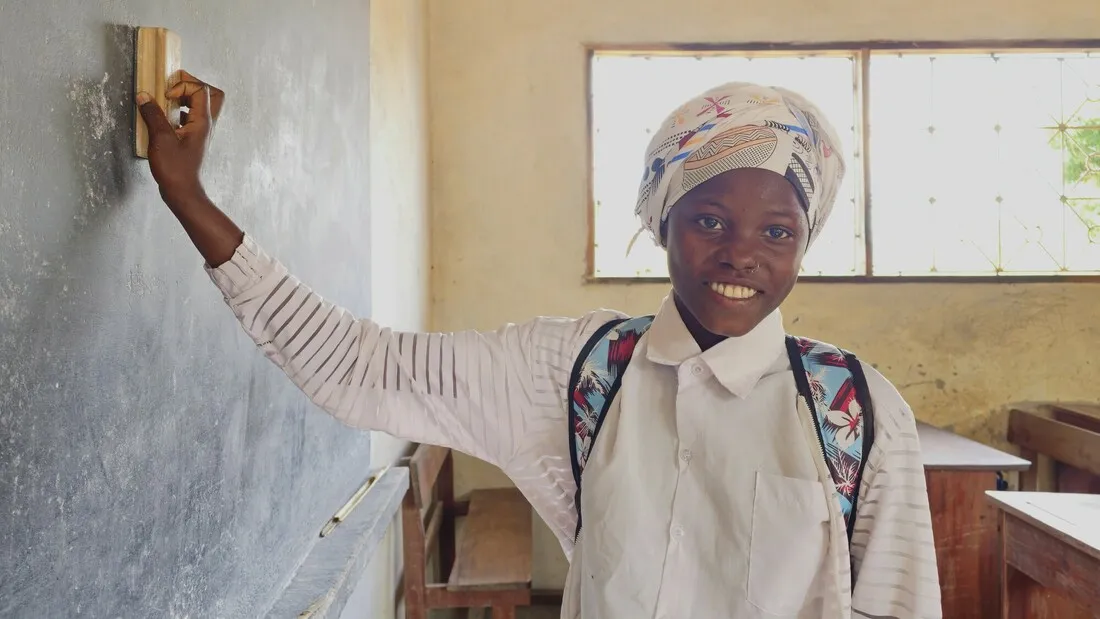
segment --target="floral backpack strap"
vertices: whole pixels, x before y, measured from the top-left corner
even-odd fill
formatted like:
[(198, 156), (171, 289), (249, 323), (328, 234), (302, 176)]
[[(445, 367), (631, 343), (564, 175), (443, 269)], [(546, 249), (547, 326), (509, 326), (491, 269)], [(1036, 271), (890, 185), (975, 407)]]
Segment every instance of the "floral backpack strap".
[(652, 323), (654, 316), (644, 316), (627, 319), (613, 320), (600, 327), (583, 347), (575, 362), (570, 375), (569, 392), (569, 443), (573, 474), (576, 487), (575, 502), (578, 520), (575, 538), (579, 536), (581, 525), (581, 476), (604, 418), (621, 384), (622, 379), (637, 344)]
[(871, 400), (860, 362), (850, 353), (828, 344), (804, 338), (787, 336), (787, 348), (799, 393), (803, 396), (812, 415), (826, 464), (834, 482), (835, 492), (844, 515), (848, 537), (851, 541), (862, 474), (874, 437), (874, 422)]

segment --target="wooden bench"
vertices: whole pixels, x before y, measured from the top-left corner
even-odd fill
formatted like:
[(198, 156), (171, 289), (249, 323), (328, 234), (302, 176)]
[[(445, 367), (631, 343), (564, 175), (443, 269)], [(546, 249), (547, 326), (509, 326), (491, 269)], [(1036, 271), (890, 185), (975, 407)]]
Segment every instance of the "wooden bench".
[(426, 619), (428, 610), (440, 608), (492, 608), (492, 619), (514, 619), (516, 607), (531, 605), (532, 541), (532, 510), (527, 500), (515, 488), (474, 490), (466, 501), (456, 501), (453, 492), (453, 457), (450, 449), (420, 444), (407, 462), (411, 482), (402, 507), (404, 562), (404, 589), (407, 619)]
[(942, 429), (918, 421), (917, 428), (921, 446), (941, 587), (943, 619), (994, 619), (999, 617), (997, 605), (989, 602), (998, 598), (1000, 583), (997, 573), (999, 557), (996, 512), (988, 502), (985, 492), (998, 489), (999, 473), (1027, 470), (1030, 465), (1028, 461)]
[(1044, 403), (1015, 404), (1010, 411), (1008, 440), (1019, 447), (1022, 456), (1037, 463), (1027, 474), (1021, 475), (1020, 489), (1024, 491), (1051, 490), (1058, 492), (1100, 493), (1100, 406), (1084, 404)]
[(1001, 605), (1004, 619), (1084, 619), (1100, 617), (1100, 529), (1096, 526), (1100, 518), (1100, 496), (1087, 494), (1020, 492), (991, 492), (988, 499), (998, 508), (1001, 536)]

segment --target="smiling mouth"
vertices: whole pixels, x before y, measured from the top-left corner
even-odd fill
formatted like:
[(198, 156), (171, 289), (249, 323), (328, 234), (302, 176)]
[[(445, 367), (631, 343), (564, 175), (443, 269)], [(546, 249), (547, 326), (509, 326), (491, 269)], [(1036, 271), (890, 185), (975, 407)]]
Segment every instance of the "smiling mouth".
[(708, 282), (706, 285), (711, 291), (727, 299), (735, 301), (747, 301), (757, 296), (759, 291), (745, 286), (730, 284), (726, 284), (715, 282)]

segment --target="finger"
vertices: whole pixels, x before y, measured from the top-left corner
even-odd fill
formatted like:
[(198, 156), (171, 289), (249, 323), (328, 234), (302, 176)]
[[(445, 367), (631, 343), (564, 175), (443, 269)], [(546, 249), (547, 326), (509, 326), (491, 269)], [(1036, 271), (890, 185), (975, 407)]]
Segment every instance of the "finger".
[(175, 74), (180, 81), (186, 81), (193, 82), (207, 86), (217, 93), (222, 93), (222, 91), (216, 87), (195, 76), (184, 70), (179, 70)]
[(166, 134), (174, 134), (174, 130), (171, 125), (164, 112), (156, 102), (148, 93), (142, 92), (137, 95), (137, 101), (140, 113), (147, 126), (151, 140), (154, 136), (160, 136)]
[(166, 97), (171, 100), (177, 100), (184, 105), (190, 105), (190, 98), (195, 94), (202, 91), (206, 84), (196, 80), (185, 80), (179, 82), (167, 90)]
[(210, 95), (210, 114), (212, 123), (216, 123), (222, 109), (225, 99), (225, 92), (213, 86), (207, 85)]
[(184, 135), (208, 135), (212, 127), (212, 123), (209, 88), (205, 88), (192, 95), (189, 99), (189, 112), (187, 116), (187, 122), (180, 126)]
[(182, 81), (191, 81), (200, 83), (204, 83), (203, 80), (196, 77), (185, 70), (180, 69), (177, 73), (178, 78)]
[(204, 85), (202, 89), (191, 96), (189, 103), (189, 118), (195, 121), (199, 121), (209, 124), (212, 122), (211, 95), (210, 87)]
[(192, 97), (200, 93), (205, 89), (209, 91), (209, 116), (212, 124), (219, 116), (225, 100), (225, 93), (221, 89), (205, 83), (185, 71), (181, 70), (175, 74), (180, 81), (167, 91), (166, 95), (169, 99), (178, 100), (181, 104), (189, 107), (193, 107)]

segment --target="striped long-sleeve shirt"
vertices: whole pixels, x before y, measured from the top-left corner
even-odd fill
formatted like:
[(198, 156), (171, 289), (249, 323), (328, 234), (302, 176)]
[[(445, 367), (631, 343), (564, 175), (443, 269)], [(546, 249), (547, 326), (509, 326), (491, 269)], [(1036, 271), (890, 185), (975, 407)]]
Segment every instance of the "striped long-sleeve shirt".
[(857, 617), (940, 618), (938, 580), (924, 478), (914, 417), (896, 390), (872, 368), (864, 367), (876, 415), (876, 438), (866, 466), (850, 552), (816, 453), (797, 405), (797, 391), (783, 347), (782, 319), (777, 311), (749, 334), (701, 352), (668, 302), (638, 347), (584, 473), (584, 532), (574, 545), (576, 518), (568, 439), (566, 393), (570, 370), (582, 347), (600, 325), (621, 314), (598, 310), (576, 319), (543, 317), (490, 332), (400, 333), (355, 316), (320, 297), (247, 238), (229, 262), (208, 271), (251, 339), (321, 408), (348, 425), (457, 449), (500, 467), (527, 497), (571, 558), (563, 617), (591, 619), (654, 617)]

